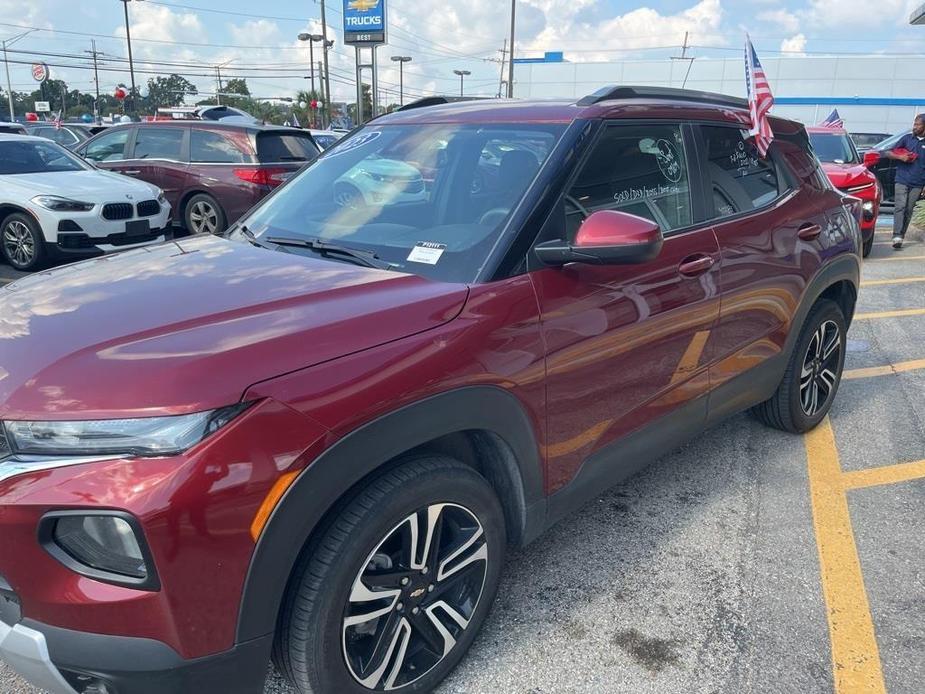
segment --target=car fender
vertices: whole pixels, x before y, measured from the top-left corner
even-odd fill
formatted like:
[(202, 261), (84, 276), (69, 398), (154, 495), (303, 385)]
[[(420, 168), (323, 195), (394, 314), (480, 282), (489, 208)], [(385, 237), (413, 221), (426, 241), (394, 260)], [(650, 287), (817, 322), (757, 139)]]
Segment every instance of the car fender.
[(534, 430), (529, 417), (517, 398), (503, 389), (492, 386), (473, 386), (453, 390), (418, 401), (372, 421), (340, 439), (306, 467), (277, 505), (257, 543), (245, 582), (238, 621), (237, 642), (241, 643), (274, 632), (277, 617), (290, 575), (304, 546), (326, 515), (347, 492), (367, 476), (403, 453), (447, 434), (473, 430), (489, 431), (499, 436), (512, 453), (504, 471), (493, 465), (493, 477), (502, 477), (503, 505), (517, 517), (521, 545), (542, 533), (546, 517), (543, 468)]

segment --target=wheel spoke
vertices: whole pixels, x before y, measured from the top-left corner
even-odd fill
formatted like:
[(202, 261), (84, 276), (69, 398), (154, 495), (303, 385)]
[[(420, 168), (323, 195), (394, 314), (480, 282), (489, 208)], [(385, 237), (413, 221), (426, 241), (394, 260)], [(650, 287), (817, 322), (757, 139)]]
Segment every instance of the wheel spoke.
[(414, 630), (415, 634), (421, 637), (430, 651), (435, 655), (442, 658), (448, 651), (446, 647), (446, 639), (444, 633), (437, 628), (434, 623), (434, 618), (426, 610), (410, 615), (409, 621)]
[(469, 625), (469, 620), (466, 619), (448, 604), (443, 601), (439, 601), (428, 607), (425, 611), (431, 623), (443, 639), (443, 656), (449, 653), (456, 644), (456, 639), (452, 634), (447, 626), (443, 623), (438, 615), (441, 611), (447, 615), (460, 629), (464, 630)]
[(820, 372), (819, 379), (826, 389), (826, 397), (834, 389), (837, 379), (836, 375), (831, 369), (825, 369)]
[[(412, 570), (421, 570), (427, 567), (427, 560), (432, 554), (431, 550), (432, 546), (436, 546), (436, 550), (439, 551), (439, 536), (438, 529), (442, 527), (441, 516), (444, 508), (442, 504), (428, 506), (426, 513), (419, 513), (408, 518), (411, 525), (411, 553), (409, 565)], [(423, 520), (424, 525), (423, 532), (420, 526)]]
[(401, 651), (389, 675), (389, 679), (393, 682), (398, 673), (403, 662), (411, 630), (407, 621), (402, 618), (396, 622), (392, 628), (383, 631), (373, 651), (369, 664), (369, 668), (374, 668), (371, 673), (360, 680), (361, 684), (371, 689), (376, 688), (383, 678), (397, 648)]
[(840, 334), (837, 329), (832, 331), (832, 335), (830, 339), (826, 344), (823, 350), (822, 359), (826, 360), (830, 358), (840, 346), (841, 342)]
[[(437, 580), (442, 581), (467, 566), (477, 561), (487, 561), (488, 557), (487, 549), (487, 544), (483, 542), (475, 546), (479, 539), (483, 537), (483, 532), (480, 526), (468, 540), (447, 557), (440, 562), (437, 575)], [(472, 549), (471, 553), (460, 561), (454, 566), (449, 566), (452, 562), (466, 553), (469, 549)]]

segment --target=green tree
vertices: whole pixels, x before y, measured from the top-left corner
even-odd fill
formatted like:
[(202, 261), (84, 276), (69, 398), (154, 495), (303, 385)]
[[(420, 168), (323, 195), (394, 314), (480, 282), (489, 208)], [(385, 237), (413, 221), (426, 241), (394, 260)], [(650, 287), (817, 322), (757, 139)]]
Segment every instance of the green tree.
[[(370, 85), (364, 83), (362, 87), (363, 113), (363, 123), (369, 120), (373, 117), (372, 110), (372, 102), (371, 89)], [(357, 114), (356, 103), (348, 105), (348, 114), (349, 116), (355, 124), (359, 124)]]
[(198, 91), (194, 84), (185, 78), (177, 74), (172, 74), (166, 77), (159, 76), (148, 80), (148, 95), (144, 102), (145, 110), (155, 113), (159, 107), (182, 105), (185, 95), (196, 95)]

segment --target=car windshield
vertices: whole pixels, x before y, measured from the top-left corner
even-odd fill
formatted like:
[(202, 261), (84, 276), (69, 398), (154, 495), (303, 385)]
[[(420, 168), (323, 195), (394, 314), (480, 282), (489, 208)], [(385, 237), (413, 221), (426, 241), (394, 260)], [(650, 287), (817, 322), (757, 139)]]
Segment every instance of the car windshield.
[(20, 140), (0, 141), (0, 175), (72, 172), (90, 170), (89, 166), (60, 146), (51, 142)]
[[(566, 128), (555, 124), (531, 125), (519, 124), (475, 125), (461, 124), (370, 126), (340, 142), (241, 222), (259, 241), (283, 238), (320, 241), (363, 252), (371, 252), (394, 269), (444, 281), (473, 282), (509, 218)], [(343, 255), (326, 254), (330, 260), (345, 260)], [(290, 252), (310, 252), (288, 246)], [(245, 240), (241, 232), (232, 238)]]
[(851, 164), (860, 163), (860, 158), (852, 141), (846, 133), (831, 133), (813, 132), (809, 134), (812, 146), (819, 160), (826, 163)]

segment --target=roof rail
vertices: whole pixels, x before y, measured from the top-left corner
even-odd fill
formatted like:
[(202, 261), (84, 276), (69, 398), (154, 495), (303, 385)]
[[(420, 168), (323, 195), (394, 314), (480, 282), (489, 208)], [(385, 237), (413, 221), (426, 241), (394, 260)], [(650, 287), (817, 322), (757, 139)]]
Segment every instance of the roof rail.
[(721, 94), (676, 88), (648, 86), (629, 86), (609, 85), (583, 98), (576, 103), (580, 106), (590, 106), (604, 101), (642, 98), (680, 100), (715, 104), (740, 108), (748, 108), (748, 103), (746, 99)]
[(476, 97), (436, 96), (430, 97), (425, 97), (404, 105), (397, 109), (396, 112), (402, 112), (425, 107), (461, 102), (480, 100), (484, 97)]

